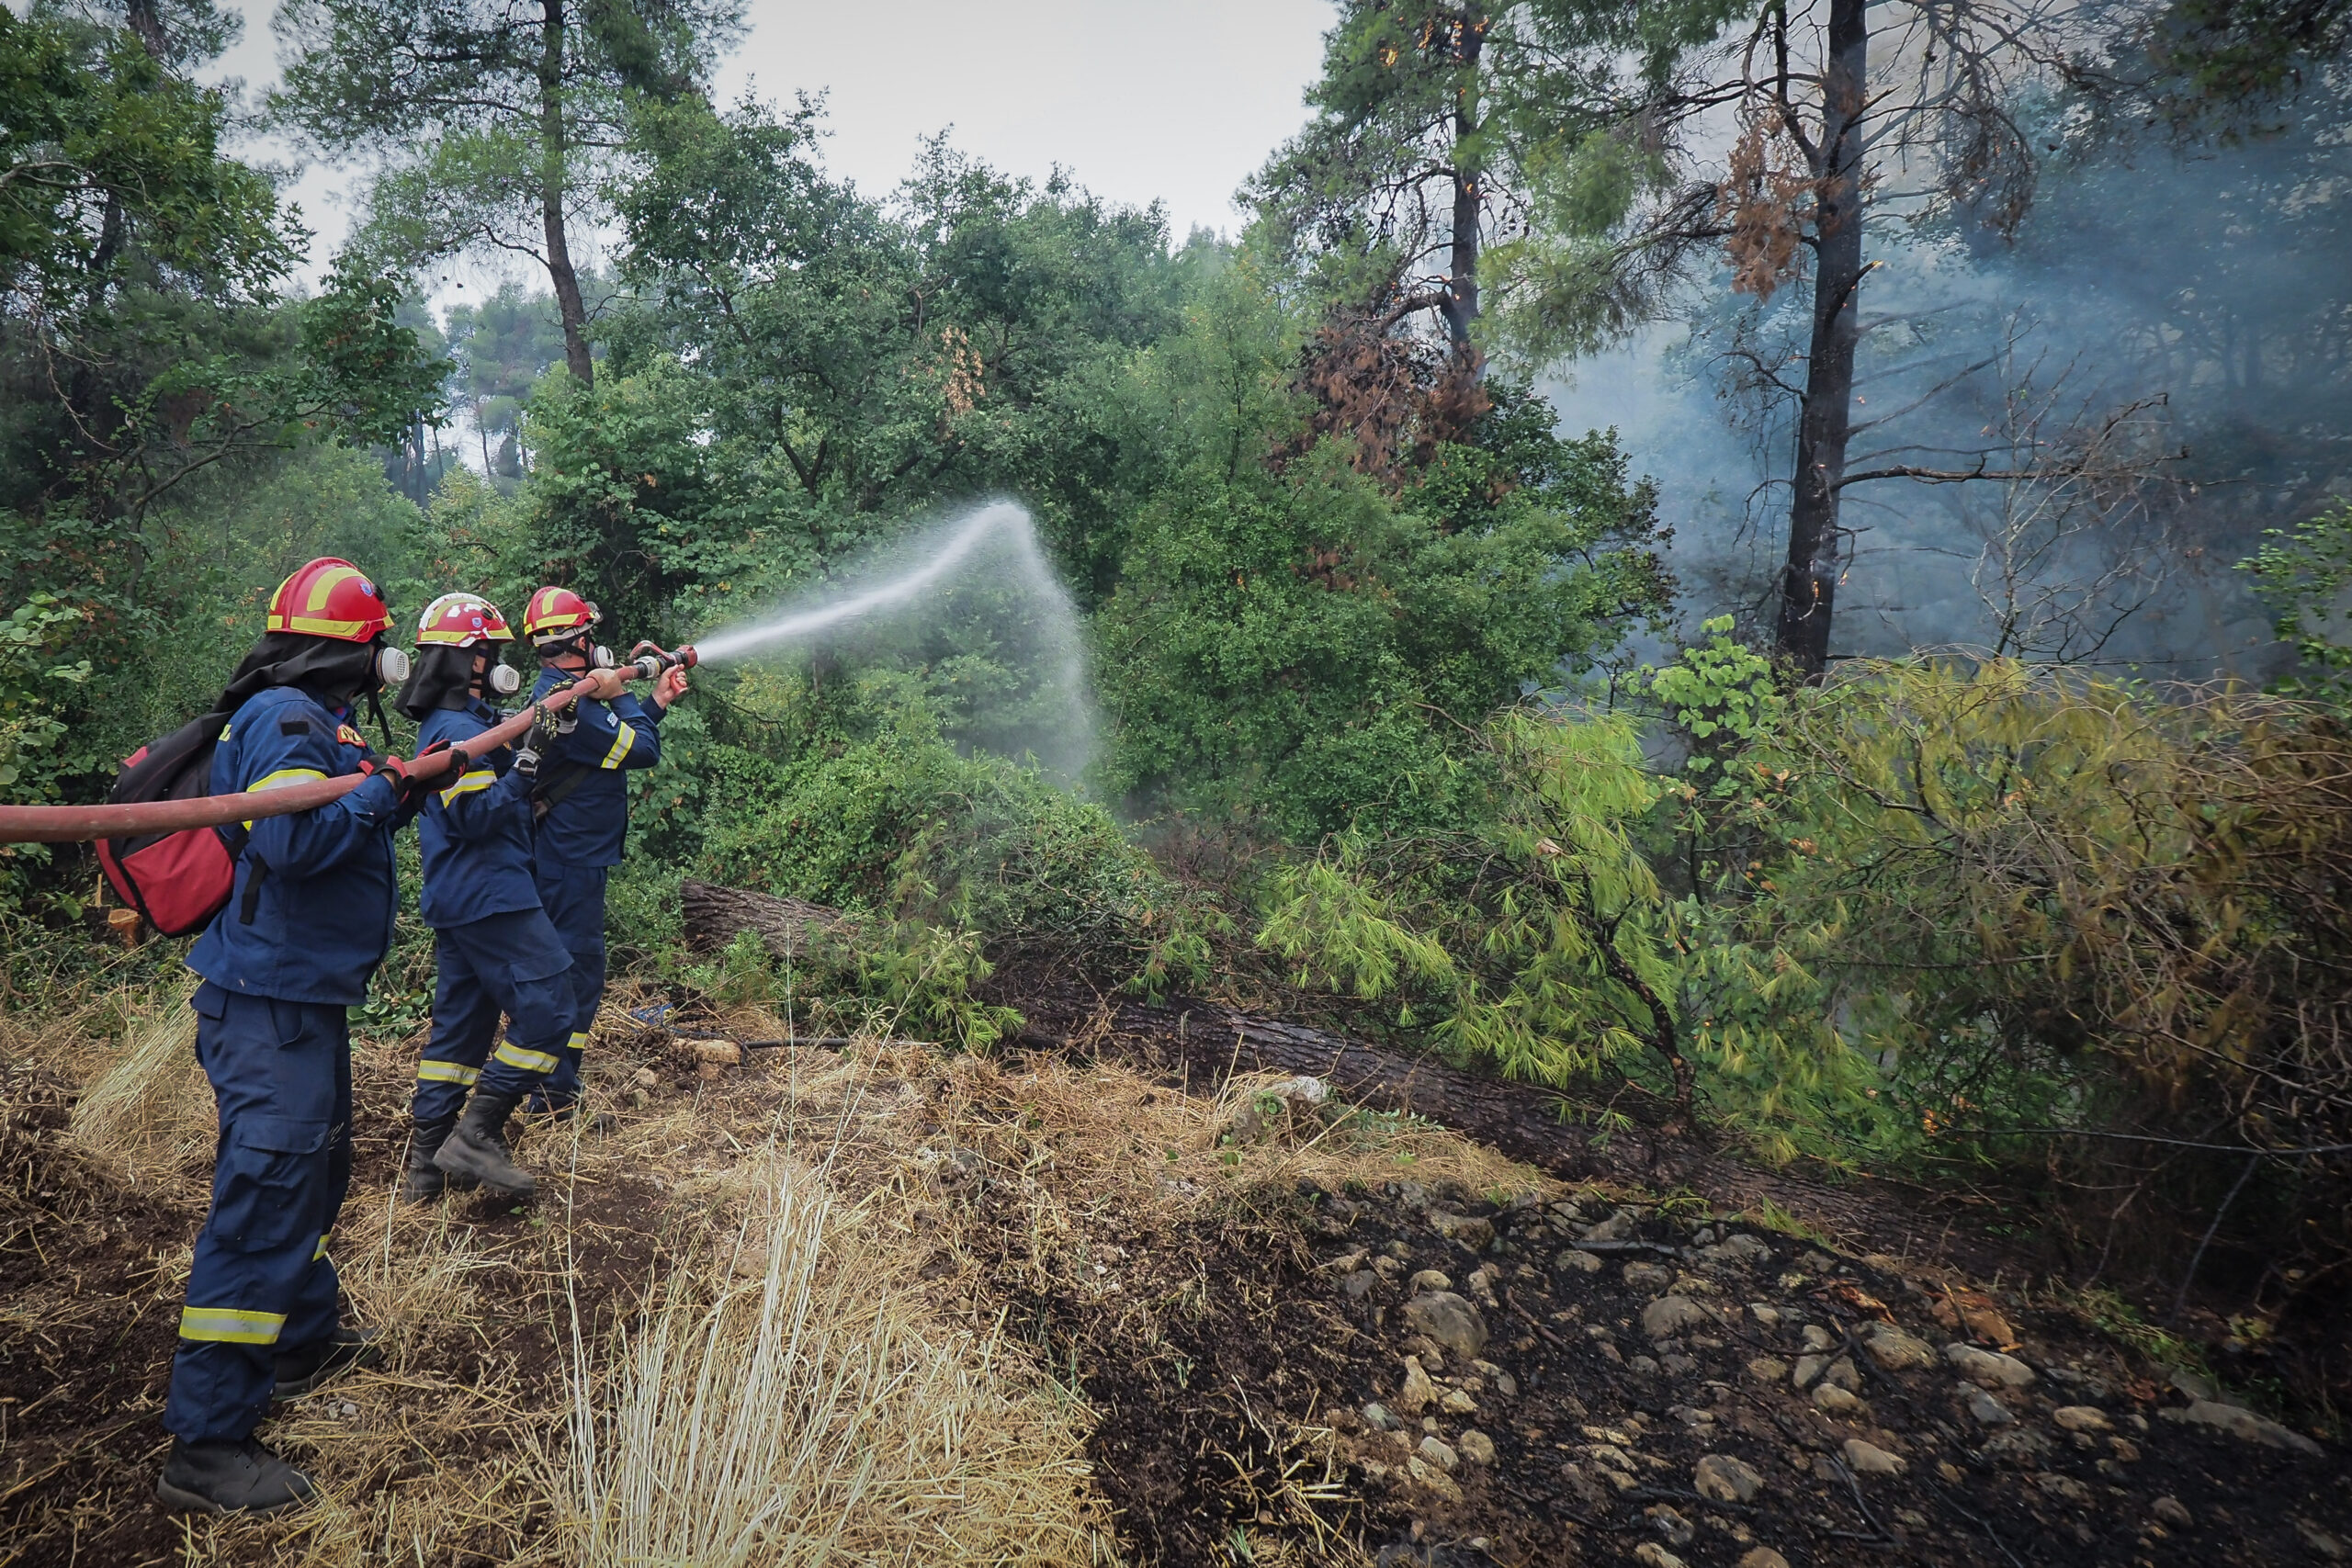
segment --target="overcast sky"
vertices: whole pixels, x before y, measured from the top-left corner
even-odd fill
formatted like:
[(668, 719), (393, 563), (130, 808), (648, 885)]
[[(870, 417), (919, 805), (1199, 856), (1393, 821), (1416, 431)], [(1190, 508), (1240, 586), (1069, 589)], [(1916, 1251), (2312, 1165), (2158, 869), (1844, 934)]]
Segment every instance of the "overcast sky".
[[(1091, 190), (1125, 204), (1163, 200), (1178, 241), (1194, 225), (1230, 231), (1238, 224), (1232, 192), (1304, 118), (1301, 95), (1319, 66), (1321, 33), (1333, 17), (1329, 0), (871, 0), (860, 6), (751, 0), (749, 35), (718, 73), (718, 97), (730, 104), (748, 88), (778, 103), (803, 90), (828, 93), (826, 164), (869, 191), (887, 191), (909, 170), (921, 137), (952, 127), (956, 145), (1010, 173), (1043, 179), (1059, 163)], [(311, 168), (291, 193), (318, 233), (309, 275), (317, 277), (348, 221), (343, 200), (350, 174)], [(220, 65), (256, 92), (277, 77), (276, 42), (267, 27), (275, 0), (238, 0), (247, 21), (243, 39)], [(255, 156), (283, 156), (283, 149), (254, 148)]]

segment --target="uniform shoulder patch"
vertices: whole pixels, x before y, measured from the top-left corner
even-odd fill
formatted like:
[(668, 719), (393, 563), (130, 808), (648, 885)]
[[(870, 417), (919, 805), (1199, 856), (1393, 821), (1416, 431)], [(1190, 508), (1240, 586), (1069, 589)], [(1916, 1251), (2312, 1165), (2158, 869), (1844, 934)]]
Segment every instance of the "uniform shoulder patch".
[(347, 724), (338, 726), (336, 739), (339, 743), (357, 747), (365, 750), (368, 744), (364, 737), (353, 727)]

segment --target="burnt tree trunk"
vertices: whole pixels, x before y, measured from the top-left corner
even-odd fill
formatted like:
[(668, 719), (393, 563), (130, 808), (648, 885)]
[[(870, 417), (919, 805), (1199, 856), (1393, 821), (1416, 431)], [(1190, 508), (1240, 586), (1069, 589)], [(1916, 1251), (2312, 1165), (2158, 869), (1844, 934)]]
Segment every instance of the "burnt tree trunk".
[(1795, 457), (1791, 521), (1776, 630), (1776, 650), (1809, 678), (1817, 678), (1826, 668), (1844, 540), (1838, 524), (1839, 494), (1847, 462), (1855, 360), (1859, 334), (1857, 297), (1864, 268), (1862, 224), (1868, 32), (1865, 0), (1832, 0), (1828, 33), (1828, 67), (1823, 83), (1821, 139), (1813, 153), (1818, 191), (1815, 226), (1815, 273), (1812, 325)]
[(1459, 69), (1453, 120), (1453, 173), (1449, 273), (1443, 312), (1451, 341), (1458, 351), (1468, 351), (1472, 328), (1480, 310), (1476, 268), (1480, 243), (1481, 171), (1473, 161), (1480, 130), (1478, 77), (1484, 34), (1488, 24), (1483, 5), (1466, 6), (1457, 21), (1461, 30), (1455, 48)]

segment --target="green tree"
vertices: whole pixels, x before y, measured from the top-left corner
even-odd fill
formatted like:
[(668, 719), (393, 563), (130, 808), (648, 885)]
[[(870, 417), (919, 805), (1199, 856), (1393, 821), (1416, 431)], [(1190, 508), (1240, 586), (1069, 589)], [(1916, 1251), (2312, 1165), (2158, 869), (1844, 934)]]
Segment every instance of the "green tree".
[(558, 307), (571, 374), (585, 384), (594, 378), (588, 336), (589, 310), (572, 250), (603, 212), (601, 193), (615, 173), (636, 101), (692, 96), (715, 49), (732, 36), (741, 11), (733, 0), (550, 0), (526, 5), (479, 0), (287, 0), (274, 24), (285, 48), (284, 81), (269, 100), (278, 119), (330, 155), (374, 162), (362, 246), (404, 265), (457, 252), (526, 255), (545, 270)]
[(38, 653), (53, 670), (87, 662), (95, 674), (79, 683), (36, 682), (50, 713), (67, 728), (44, 753), (45, 782), (76, 789), (110, 770), (146, 685), (144, 657), (174, 606), (154, 565), (175, 547), (170, 507), (219, 474), (252, 474), (313, 441), (389, 442), (435, 400), (439, 371), (398, 321), (398, 285), (342, 267), (315, 299), (289, 304), (274, 290), (299, 251), (300, 232), (262, 175), (220, 153), (229, 103), (176, 73), (198, 45), (157, 30), (200, 10), (176, 6), (112, 25), (40, 12), (28, 19), (0, 15), (0, 72), (9, 109), (0, 135), (0, 606), (44, 604)]

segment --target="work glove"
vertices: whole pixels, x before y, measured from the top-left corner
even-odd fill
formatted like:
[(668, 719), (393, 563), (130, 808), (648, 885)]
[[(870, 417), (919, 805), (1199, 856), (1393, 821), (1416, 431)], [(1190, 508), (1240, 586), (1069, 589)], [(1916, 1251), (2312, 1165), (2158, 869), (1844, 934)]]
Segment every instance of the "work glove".
[[(438, 741), (428, 747), (412, 761), (404, 761), (397, 756), (387, 757), (381, 760), (378, 770), (393, 777), (396, 782), (399, 805), (405, 807), (420, 802), (424, 796), (454, 782), (471, 763), (471, 756), (460, 747), (451, 747), (447, 741)], [(456, 759), (454, 768), (419, 777), (413, 770), (427, 759), (446, 751)]]

